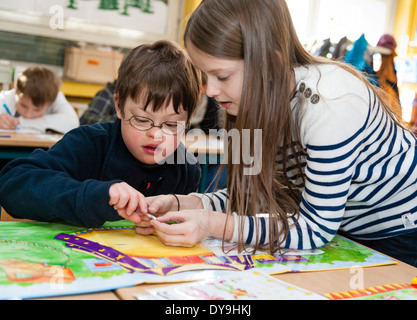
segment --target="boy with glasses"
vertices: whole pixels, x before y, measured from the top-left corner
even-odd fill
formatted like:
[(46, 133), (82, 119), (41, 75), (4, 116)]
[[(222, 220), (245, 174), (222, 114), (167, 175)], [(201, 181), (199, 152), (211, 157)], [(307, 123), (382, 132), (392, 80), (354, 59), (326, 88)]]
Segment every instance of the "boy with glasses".
[(168, 41), (159, 41), (151, 45), (142, 45), (130, 51), (120, 66), (114, 95), (117, 117), (115, 121), (80, 127), (68, 133), (48, 151), (36, 150), (27, 158), (13, 160), (0, 172), (0, 204), (11, 215), (15, 217), (49, 222), (66, 221), (89, 227), (101, 226), (105, 222), (126, 218), (136, 223), (140, 222), (147, 210), (145, 196), (164, 194), (187, 194), (197, 189), (201, 173), (199, 165), (193, 155), (187, 152), (180, 139), (200, 99), (201, 79), (199, 71), (195, 69), (188, 57), (178, 45)]

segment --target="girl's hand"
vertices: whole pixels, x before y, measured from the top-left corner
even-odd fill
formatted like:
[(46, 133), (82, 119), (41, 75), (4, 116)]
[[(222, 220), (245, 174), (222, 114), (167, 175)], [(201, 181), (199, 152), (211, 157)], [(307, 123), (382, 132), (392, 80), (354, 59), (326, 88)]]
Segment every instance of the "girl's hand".
[(174, 211), (178, 210), (178, 203), (174, 195), (171, 194), (167, 195), (162, 195), (150, 197), (145, 198), (148, 205), (148, 210), (150, 214), (156, 215), (158, 216), (166, 213), (169, 211)]
[(116, 183), (111, 186), (109, 190), (109, 194), (110, 198), (109, 203), (118, 213), (122, 218), (127, 219), (135, 223), (135, 224), (139, 224), (144, 216), (139, 213), (148, 213), (147, 204), (145, 198), (142, 194), (132, 187), (124, 182)]
[(12, 117), (12, 116), (6, 113), (0, 115), (0, 128), (10, 130), (15, 130), (19, 124), (19, 119), (17, 118)]
[[(160, 196), (147, 197), (146, 200), (148, 207), (148, 213), (149, 213), (156, 217), (163, 215), (169, 211), (176, 210), (178, 209), (178, 204), (176, 198), (172, 195), (158, 195)], [(153, 234), (155, 231), (154, 227), (152, 226), (150, 222), (152, 219), (143, 214), (141, 223), (136, 224), (136, 234), (146, 235)]]
[[(209, 215), (208, 211), (203, 209), (204, 210), (186, 210), (178, 212), (170, 212), (159, 218), (150, 222), (152, 226), (154, 226), (156, 234), (160, 237), (161, 241), (166, 245), (173, 246), (192, 247), (210, 235), (209, 219)], [(168, 223), (173, 221), (178, 223), (168, 224)]]
[[(198, 210), (187, 210), (176, 212), (170, 212), (155, 220), (150, 221), (150, 223), (154, 228), (156, 233), (165, 245), (174, 246), (191, 247), (197, 244), (207, 237), (212, 236), (218, 238), (223, 238), (223, 233), (226, 227), (225, 240), (229, 240), (232, 238), (234, 226), (234, 219), (232, 215), (227, 216), (226, 214), (219, 212), (209, 211), (202, 209)], [(167, 224), (173, 221), (178, 222), (173, 224)]]

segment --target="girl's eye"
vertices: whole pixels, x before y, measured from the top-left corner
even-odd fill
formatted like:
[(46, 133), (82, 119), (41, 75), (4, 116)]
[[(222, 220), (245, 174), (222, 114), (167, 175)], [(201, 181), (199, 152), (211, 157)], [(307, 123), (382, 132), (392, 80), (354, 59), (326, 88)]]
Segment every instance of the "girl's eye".
[(225, 81), (230, 77), (227, 76), (225, 77), (218, 77), (216, 78), (220, 81)]

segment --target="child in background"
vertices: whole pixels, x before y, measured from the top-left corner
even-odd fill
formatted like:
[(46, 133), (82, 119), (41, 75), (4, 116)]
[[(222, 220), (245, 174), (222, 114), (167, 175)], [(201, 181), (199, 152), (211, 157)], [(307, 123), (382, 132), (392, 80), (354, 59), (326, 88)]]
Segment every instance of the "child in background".
[(93, 124), (97, 122), (103, 122), (112, 121), (117, 118), (116, 110), (114, 102), (114, 89), (117, 81), (111, 83), (107, 83), (105, 88), (96, 93), (89, 104), (87, 109), (80, 118), (80, 125)]
[[(156, 220), (141, 223), (135, 230), (139, 233), (155, 232), (166, 244), (174, 246), (191, 246), (209, 236), (237, 242), (240, 251), (248, 244), (274, 252), (281, 248), (308, 249), (324, 246), (339, 232), (382, 252), (417, 267), (417, 139), (406, 127), (387, 102), (385, 93), (373, 86), (358, 71), (343, 63), (312, 56), (303, 47), (298, 39), (285, 0), (203, 0), (191, 16), (185, 29), (184, 44), (195, 65), (207, 75), (207, 95), (215, 98), (228, 112), (226, 129), (237, 129), (241, 138), (239, 149), (229, 143), (229, 160), (233, 149), (233, 161), (227, 163), (228, 174), (227, 189), (210, 194), (193, 194), (179, 197), (182, 211), (176, 212), (177, 204), (171, 195), (147, 198), (149, 212), (161, 216)], [(241, 150), (246, 143), (256, 150), (256, 144), (263, 146), (260, 153), (251, 155), (260, 162), (259, 171), (250, 171)], [(244, 142), (242, 138), (249, 131), (252, 139)], [(262, 129), (262, 137), (257, 141), (256, 129)], [(179, 224), (167, 225), (166, 221), (179, 221)]]
[(41, 66), (35, 66), (27, 69), (18, 76), (15, 89), (0, 92), (0, 129), (14, 130), (20, 128), (33, 130), (43, 132), (50, 130), (61, 133), (65, 133), (79, 126), (79, 122), (78, 117), (73, 107), (67, 101), (63, 93), (59, 91), (61, 83), (60, 79), (53, 71)]
[(133, 211), (142, 203), (141, 210), (144, 214), (148, 210), (143, 196), (175, 193), (186, 194), (196, 190), (201, 174), (199, 165), (193, 155), (189, 154), (180, 140), (185, 128), (200, 100), (201, 84), (200, 72), (194, 67), (185, 52), (176, 44), (166, 41), (160, 41), (150, 45), (142, 45), (130, 51), (121, 64), (114, 96), (117, 114), (116, 121), (82, 126), (68, 133), (48, 151), (36, 150), (27, 158), (17, 159), (6, 165), (0, 174), (0, 204), (12, 217), (44, 221), (67, 221), (89, 227), (100, 226), (105, 222), (127, 218), (136, 223), (140, 223), (142, 215)]

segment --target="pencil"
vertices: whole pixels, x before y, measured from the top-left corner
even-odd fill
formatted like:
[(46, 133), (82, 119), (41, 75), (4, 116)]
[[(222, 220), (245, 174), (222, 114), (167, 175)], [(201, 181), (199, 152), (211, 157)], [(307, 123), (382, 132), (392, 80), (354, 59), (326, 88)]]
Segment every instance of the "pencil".
[(152, 220), (156, 220), (157, 218), (154, 216), (148, 213), (143, 214), (145, 215), (152, 219)]

